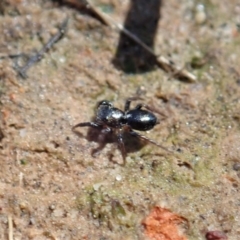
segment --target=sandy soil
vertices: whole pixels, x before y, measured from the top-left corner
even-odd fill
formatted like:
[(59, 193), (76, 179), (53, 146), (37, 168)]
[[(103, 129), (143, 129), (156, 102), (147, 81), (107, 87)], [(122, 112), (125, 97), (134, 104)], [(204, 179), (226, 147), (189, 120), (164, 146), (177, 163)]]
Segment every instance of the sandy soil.
[[(133, 15), (134, 2), (118, 0), (98, 0), (92, 1), (97, 7), (121, 23), (132, 21), (131, 32), (147, 37), (146, 43), (153, 47), (156, 53), (164, 55), (180, 66), (184, 66), (198, 78), (195, 83), (184, 82), (156, 67), (149, 56), (145, 55), (139, 47), (124, 44), (124, 37), (103, 24), (91, 13), (66, 1), (28, 0), (2, 0), (0, 4), (0, 206), (0, 239), (35, 239), (147, 239), (142, 222), (154, 206), (165, 207), (187, 219), (190, 227), (182, 230), (189, 240), (203, 240), (207, 231), (217, 230), (226, 234), (229, 240), (237, 240), (240, 233), (240, 196), (239, 192), (240, 176), (240, 47), (240, 4), (239, 0), (227, 1), (207, 0), (159, 1), (158, 11), (152, 6), (152, 12), (142, 3)], [(144, 134), (175, 153), (171, 154), (151, 144), (146, 144), (126, 136), (127, 160), (122, 167), (122, 158), (114, 137), (108, 141), (99, 153), (92, 157), (92, 150), (98, 147), (98, 132), (84, 128), (78, 129), (78, 135), (71, 131), (72, 126), (80, 122), (90, 121), (94, 115), (97, 102), (104, 99), (112, 101), (116, 107), (123, 109), (125, 99), (137, 95), (143, 98), (142, 102), (155, 109), (160, 122), (154, 129)], [(16, 71), (16, 60), (21, 67), (26, 63), (25, 58), (9, 58), (5, 56), (22, 53), (33, 56), (58, 30), (58, 26), (69, 16), (67, 32), (42, 59), (27, 71), (28, 79), (22, 79)], [(138, 31), (140, 27), (149, 33)]]

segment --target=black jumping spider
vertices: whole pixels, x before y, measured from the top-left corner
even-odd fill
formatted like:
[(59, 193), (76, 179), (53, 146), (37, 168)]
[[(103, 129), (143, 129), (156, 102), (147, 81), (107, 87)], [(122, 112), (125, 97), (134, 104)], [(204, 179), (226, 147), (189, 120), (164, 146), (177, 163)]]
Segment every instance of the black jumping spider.
[(152, 140), (134, 131), (135, 130), (143, 131), (147, 131), (153, 128), (158, 122), (156, 116), (151, 112), (147, 110), (142, 110), (143, 107), (147, 108), (148, 107), (141, 104), (138, 104), (135, 108), (131, 109), (130, 108), (131, 101), (139, 99), (140, 98), (130, 98), (126, 100), (124, 111), (114, 107), (111, 102), (104, 100), (98, 103), (95, 121), (91, 122), (87, 122), (79, 123), (72, 128), (73, 132), (77, 127), (91, 127), (95, 128), (100, 129), (102, 134), (104, 134), (116, 132), (119, 146), (120, 148), (124, 162), (126, 157), (126, 152), (123, 139), (123, 132), (129, 132), (129, 134), (135, 137), (140, 138), (157, 146), (169, 152), (170, 151)]

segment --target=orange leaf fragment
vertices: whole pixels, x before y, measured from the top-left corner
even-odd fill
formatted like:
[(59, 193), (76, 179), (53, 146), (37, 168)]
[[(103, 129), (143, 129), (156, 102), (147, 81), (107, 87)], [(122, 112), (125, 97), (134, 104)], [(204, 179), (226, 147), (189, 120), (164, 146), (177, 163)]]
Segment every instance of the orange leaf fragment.
[(187, 223), (188, 225), (188, 220), (185, 218), (176, 214), (165, 208), (162, 208), (157, 206), (153, 208), (153, 209), (150, 213), (142, 223), (144, 225), (145, 229), (145, 233), (149, 238), (151, 240), (188, 240), (185, 236), (181, 234), (180, 228), (179, 224)]

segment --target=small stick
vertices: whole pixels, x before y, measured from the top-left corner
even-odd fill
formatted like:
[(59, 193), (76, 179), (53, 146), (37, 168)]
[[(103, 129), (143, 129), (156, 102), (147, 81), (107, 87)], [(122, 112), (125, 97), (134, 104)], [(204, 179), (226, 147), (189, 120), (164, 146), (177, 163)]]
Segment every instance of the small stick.
[[(99, 10), (88, 0), (87, 3), (87, 8), (91, 10), (100, 17), (105, 24), (109, 26), (113, 29), (116, 29), (122, 32), (132, 40), (136, 43), (138, 44), (154, 57), (155, 57), (157, 65), (163, 69), (167, 72), (173, 73), (173, 75), (177, 77), (186, 79), (191, 82), (196, 82), (197, 80), (196, 76), (185, 69), (181, 67), (177, 66), (171, 61), (167, 59), (163, 56), (161, 55), (155, 54), (153, 50), (150, 48), (135, 35), (128, 30), (121, 24), (117, 23), (113, 18), (103, 12)], [(82, 0), (78, 0), (76, 1), (80, 1)]]
[(66, 18), (62, 23), (59, 28), (59, 31), (51, 38), (50, 39), (37, 53), (28, 60), (25, 66), (21, 67), (15, 67), (18, 69), (16, 69), (19, 74), (22, 78), (27, 78), (27, 77), (26, 73), (29, 68), (37, 62), (41, 60), (46, 52), (48, 52), (56, 42), (57, 42), (62, 38), (66, 31), (68, 20), (68, 18)]
[(0, 143), (4, 137), (4, 134), (1, 128), (0, 129)]
[(13, 223), (12, 218), (9, 214), (8, 217), (8, 231), (9, 229), (8, 234), (8, 240), (13, 240)]
[(21, 53), (17, 54), (0, 54), (0, 59), (11, 58), (28, 57), (26, 56), (28, 55)]

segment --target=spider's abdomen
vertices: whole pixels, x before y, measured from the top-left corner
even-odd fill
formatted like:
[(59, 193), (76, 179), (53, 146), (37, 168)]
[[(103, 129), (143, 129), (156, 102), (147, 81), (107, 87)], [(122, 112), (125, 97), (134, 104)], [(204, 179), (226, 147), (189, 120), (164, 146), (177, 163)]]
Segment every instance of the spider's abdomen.
[(125, 122), (133, 129), (141, 131), (146, 131), (151, 129), (156, 125), (157, 121), (157, 120), (156, 116), (152, 113), (148, 111), (140, 109), (135, 109), (127, 112), (124, 118)]

